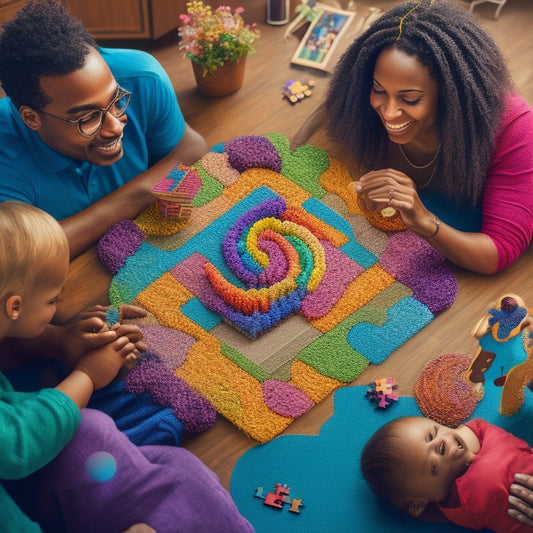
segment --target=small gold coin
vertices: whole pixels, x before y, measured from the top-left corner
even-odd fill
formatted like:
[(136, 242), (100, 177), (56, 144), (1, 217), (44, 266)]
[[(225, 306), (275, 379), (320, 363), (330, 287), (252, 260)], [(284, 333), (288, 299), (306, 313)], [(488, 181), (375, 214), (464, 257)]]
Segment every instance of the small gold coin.
[(395, 215), (397, 211), (395, 210), (397, 209), (390, 207), (388, 207), (381, 210), (381, 215), (386, 218), (389, 218)]

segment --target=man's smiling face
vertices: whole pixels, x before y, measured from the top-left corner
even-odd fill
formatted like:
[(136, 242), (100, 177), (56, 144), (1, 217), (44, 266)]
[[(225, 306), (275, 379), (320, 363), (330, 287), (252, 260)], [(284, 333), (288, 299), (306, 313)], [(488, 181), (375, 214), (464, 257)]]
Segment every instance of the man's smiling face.
[[(42, 88), (52, 101), (44, 107), (43, 111), (74, 121), (90, 111), (107, 108), (117, 93), (118, 85), (109, 68), (97, 50), (91, 49), (83, 68), (63, 76), (45, 76), (40, 79)], [(33, 128), (45, 143), (55, 150), (75, 159), (82, 160), (101, 166), (108, 166), (119, 160), (123, 156), (122, 143), (122, 134), (127, 121), (127, 114), (117, 118), (110, 113), (105, 113), (101, 129), (91, 137), (81, 136), (76, 125), (36, 111), (39, 117), (39, 126)]]

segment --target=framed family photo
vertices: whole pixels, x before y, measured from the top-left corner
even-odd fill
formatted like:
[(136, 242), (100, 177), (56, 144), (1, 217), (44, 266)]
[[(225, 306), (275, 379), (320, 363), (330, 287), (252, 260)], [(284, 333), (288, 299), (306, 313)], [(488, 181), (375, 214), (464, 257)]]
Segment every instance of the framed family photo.
[(312, 67), (323, 70), (327, 70), (327, 65), (333, 54), (333, 51), (340, 41), (343, 34), (347, 31), (355, 16), (354, 11), (347, 11), (339, 9), (323, 4), (316, 2), (316, 15), (307, 30), (291, 60), (293, 64)]

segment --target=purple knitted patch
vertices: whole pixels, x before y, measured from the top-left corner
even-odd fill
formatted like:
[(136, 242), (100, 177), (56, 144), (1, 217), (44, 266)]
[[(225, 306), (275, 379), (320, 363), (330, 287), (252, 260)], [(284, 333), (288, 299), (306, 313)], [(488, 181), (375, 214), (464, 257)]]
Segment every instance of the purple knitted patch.
[(248, 169), (256, 167), (266, 168), (274, 171), (280, 174), (282, 165), (280, 155), (270, 140), (265, 137), (259, 136), (242, 136), (234, 139), (225, 145), (225, 150), (228, 155), (228, 161), (232, 167), (241, 173)]
[(172, 408), (174, 416), (183, 424), (185, 437), (201, 433), (211, 427), (216, 422), (216, 411), (207, 399), (195, 391), (182, 379), (176, 376), (153, 354), (145, 352), (140, 361), (125, 379), (126, 391), (138, 394), (146, 392), (150, 393), (154, 402), (162, 406)]
[(139, 227), (131, 220), (122, 220), (110, 229), (99, 241), (97, 247), (97, 252), (101, 263), (114, 275), (123, 267), (128, 257), (132, 256), (146, 239), (145, 235)]
[[(411, 232), (399, 232), (391, 235), (386, 249), (379, 259), (381, 266), (399, 281), (413, 290), (413, 297), (425, 305), (434, 314), (450, 307), (457, 296), (457, 280), (446, 264), (445, 258), (422, 238)], [(405, 250), (409, 250), (409, 254), (405, 254)]]

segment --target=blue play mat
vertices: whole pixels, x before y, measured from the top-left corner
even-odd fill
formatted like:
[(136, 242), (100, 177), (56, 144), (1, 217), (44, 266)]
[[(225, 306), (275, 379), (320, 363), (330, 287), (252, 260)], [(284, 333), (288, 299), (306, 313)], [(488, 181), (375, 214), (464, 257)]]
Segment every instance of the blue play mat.
[[(409, 415), (422, 415), (415, 401), (409, 397), (401, 397), (387, 409), (376, 409), (377, 403), (371, 401), (365, 396), (368, 386), (357, 386), (338, 389), (334, 397), (334, 415), (322, 426), (319, 436), (297, 435), (280, 436), (269, 443), (252, 448), (240, 458), (234, 469), (231, 481), (231, 492), (241, 513), (253, 524), (257, 533), (290, 532), (313, 533), (374, 532), (418, 532), (453, 533), (467, 530), (449, 523), (439, 524), (418, 521), (397, 512), (374, 495), (364, 481), (359, 469), (360, 454), (366, 441), (380, 426), (397, 417)], [(473, 414), (505, 429), (532, 444), (533, 434), (531, 392), (526, 389), (526, 401), (518, 413), (508, 419), (498, 413), (500, 396), (494, 388), (481, 402)], [(262, 499), (253, 496), (257, 487), (263, 486), (263, 493), (274, 491), (276, 483), (286, 484), (290, 489), (291, 498), (303, 499), (299, 515), (288, 511), (289, 504), (278, 509), (264, 505)]]

